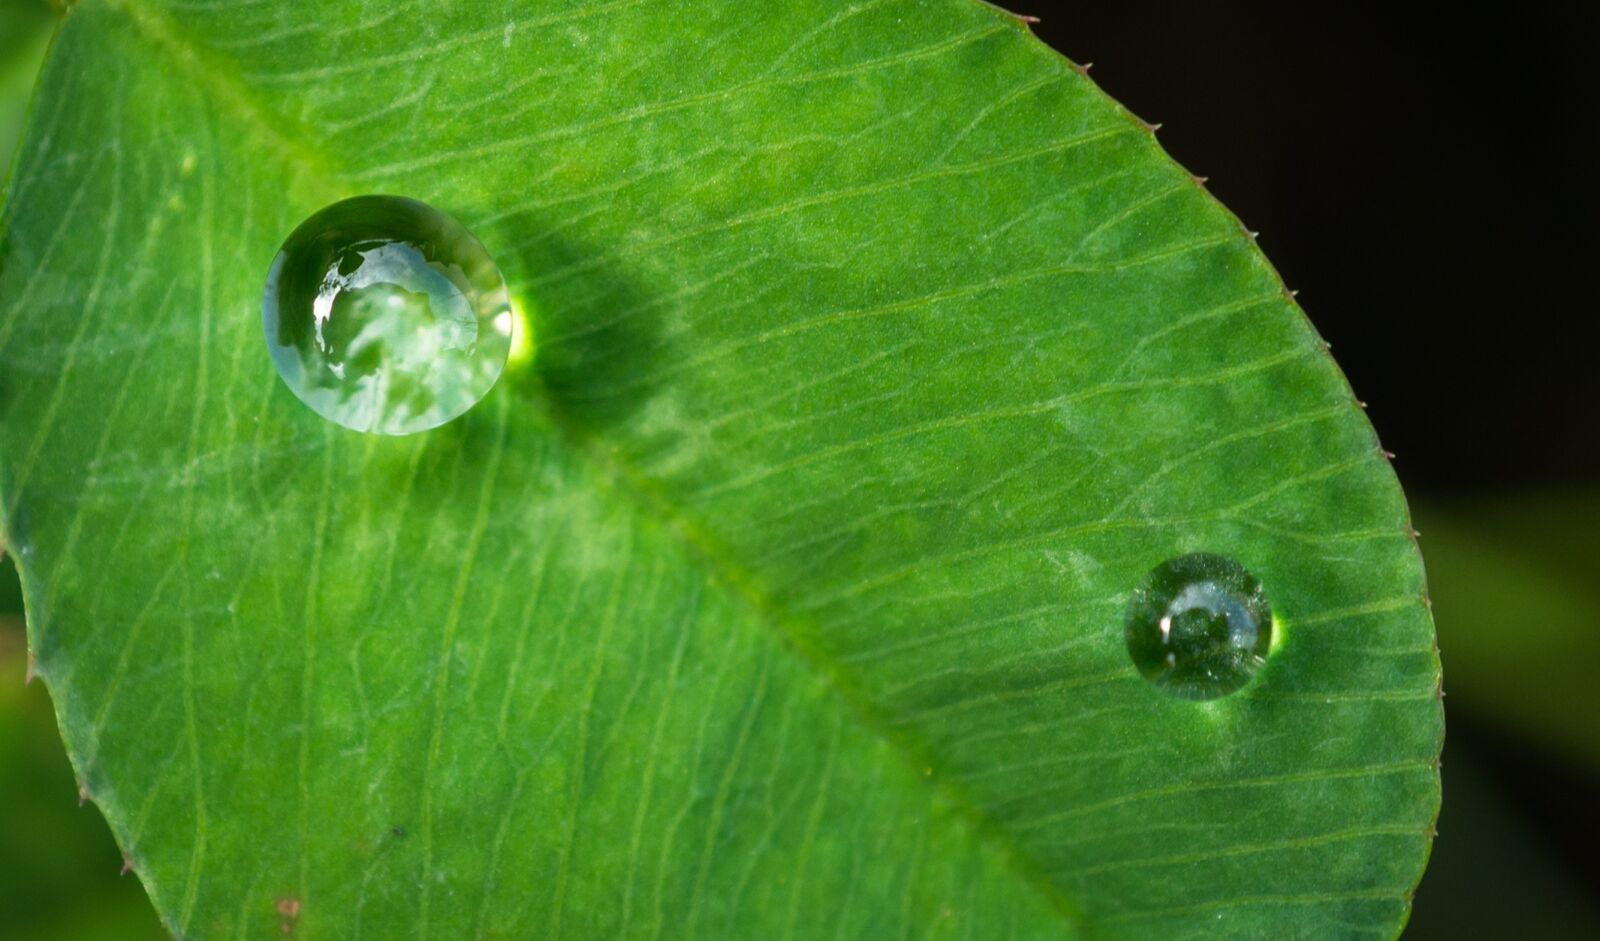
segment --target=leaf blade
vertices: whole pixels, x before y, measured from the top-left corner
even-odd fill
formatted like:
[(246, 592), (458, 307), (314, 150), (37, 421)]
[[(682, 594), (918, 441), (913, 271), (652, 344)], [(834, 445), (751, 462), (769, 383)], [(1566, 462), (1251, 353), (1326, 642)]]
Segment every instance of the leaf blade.
[[(1083, 922), (1115, 934), (1171, 936), (1220, 911), (1247, 934), (1329, 917), (1380, 935), (1402, 919), (1437, 801), (1437, 664), (1400, 492), (1334, 367), (1237, 224), (1079, 76), (989, 10), (945, 3), (786, 10), (790, 28), (754, 28), (711, 6), (689, 21), (650, 3), (540, 12), (530, 33), (558, 87), (510, 83), (545, 125), (465, 107), (519, 36), (485, 11), (463, 11), (445, 40), (277, 29), (311, 66), (279, 69), (265, 20), (194, 10), (182, 22), (140, 5), (74, 10), (75, 46), (52, 57), (58, 90), (156, 110), (71, 55), (119, 51), (136, 83), (194, 129), (157, 173), (108, 148), (75, 180), (33, 153), (39, 207), (119, 186), (101, 255), (157, 313), (159, 381), (110, 368), (142, 339), (107, 314), (105, 266), (62, 284), (23, 279), (33, 227), (13, 212), (0, 293), (29, 314), (1, 344), (10, 373), (23, 351), (50, 350), (47, 311), (87, 307), (71, 339), (11, 410), (35, 422), (31, 438), (6, 423), (8, 538), (37, 551), (46, 615), (34, 636), (70, 740), (97, 743), (78, 763), (176, 932), (270, 931), (289, 898), (296, 931), (411, 925), (612, 936), (675, 924), (717, 936), (753, 917), (818, 933), (958, 929), (1011, 914), (1024, 937)], [(415, 444), (340, 437), (289, 406), (255, 345), (253, 267), (300, 215), (353, 187), (403, 191), (446, 206), (492, 243), (536, 328), (539, 362), (454, 426)], [(1264, 576), (1289, 635), (1260, 686), (1212, 707), (1164, 701), (1134, 676), (1121, 649), (1119, 594), (1163, 552), (1229, 550)], [(661, 609), (702, 598), (684, 665), (710, 686), (694, 715), (636, 717), (642, 703), (678, 701), (676, 688), (625, 670), (662, 657), (651, 606), (610, 600), (641, 560), (661, 567)], [(108, 594), (149, 650), (106, 642), (78, 539), (100, 555), (172, 558), (154, 590), (130, 576)], [(808, 820), (757, 807), (748, 753), (787, 760), (796, 780), (817, 780), (816, 754), (854, 786), (847, 803), (824, 786)], [(221, 791), (246, 795), (287, 825), (248, 880), (205, 874), (260, 847), (199, 821), (234, 815)], [(182, 734), (155, 761), (116, 699), (74, 704), (71, 669), (104, 680)], [(627, 825), (628, 862), (580, 823), (630, 805), (624, 785), (647, 778), (676, 797)], [(782, 900), (783, 871), (729, 870), (752, 826), (762, 846), (828, 848)], [(871, 819), (902, 849), (929, 841), (944, 854), (880, 870), (836, 842)], [(144, 781), (145, 809), (124, 807), (96, 776), (183, 755), (191, 782)], [(544, 560), (517, 639), (489, 631), (523, 580), (541, 526), (568, 535)], [(133, 665), (194, 671), (210, 679), (176, 697), (129, 678)], [(133, 269), (161, 240), (197, 255), (165, 285)], [(1148, 870), (1190, 871), (1202, 863), (1241, 887), (1228, 906), (1202, 880), (1154, 882)], [(951, 100), (974, 110), (931, 119), (925, 100), (953, 77), (992, 84)], [(409, 659), (374, 644), (370, 623), (412, 625), (424, 638)], [(108, 416), (54, 433), (70, 377), (74, 401), (111, 403)], [(247, 683), (205, 663), (251, 672), (251, 631), (283, 651)], [(499, 878), (551, 888), (530, 910), (500, 902)], [(835, 729), (841, 745), (788, 750), (794, 723)], [(612, 46), (599, 36), (665, 38), (651, 62)], [(176, 50), (197, 88), (150, 64), (151, 50)], [(699, 58), (663, 93), (647, 64)], [(801, 806), (809, 792), (771, 778), (767, 805)], [(368, 898), (374, 881), (422, 885), (417, 899)], [(517, 854), (506, 847), (543, 819), (559, 832)], [(500, 740), (507, 729), (550, 734), (529, 754)], [(202, 715), (244, 717), (248, 750)], [(638, 851), (656, 859), (652, 889), (634, 888)], [(477, 810), (471, 769), (507, 810)], [(837, 925), (801, 925), (798, 911), (838, 907)], [(164, 493), (187, 522), (173, 554)], [(719, 669), (711, 638), (725, 636), (739, 670)], [(165, 390), (167, 408), (139, 408), (135, 388)], [(494, 714), (497, 728), (450, 728), (447, 719)], [(297, 128), (321, 133), (327, 156), (295, 145)], [(1360, 649), (1377, 642), (1417, 649), (1375, 661)], [(484, 589), (463, 557), (500, 563)], [(632, 107), (583, 93), (599, 77)], [(602, 625), (586, 650), (571, 611)], [(335, 83), (364, 67), (377, 92)], [(370, 785), (382, 799), (358, 813), (349, 800)], [(1332, 827), (1320, 804), (1358, 813)], [(415, 82), (381, 104), (394, 74)], [(254, 716), (262, 697), (294, 706)], [(1241, 822), (1240, 792), (1263, 804)], [(416, 157), (415, 122), (435, 149)], [(464, 109), (422, 111), (432, 95)], [(636, 756), (613, 742), (659, 743)], [(359, 151), (332, 132), (360, 129)], [(529, 812), (530, 787), (553, 807)], [(327, 772), (348, 751), (360, 767)]]

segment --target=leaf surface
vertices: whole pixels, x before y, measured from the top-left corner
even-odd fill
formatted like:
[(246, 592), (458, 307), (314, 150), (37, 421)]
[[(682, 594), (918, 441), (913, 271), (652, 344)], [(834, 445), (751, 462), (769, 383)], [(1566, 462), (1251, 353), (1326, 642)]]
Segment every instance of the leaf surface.
[[(31, 642), (78, 772), (178, 937), (898, 938), (1385, 937), (1397, 933), (1425, 858), (1438, 801), (1439, 673), (1421, 570), (1399, 487), (1340, 374), (1248, 234), (1122, 110), (1006, 13), (966, 0), (737, 4), (697, 2), (302, 4), (83, 0), (65, 16), (47, 60), (0, 235), (0, 494), (26, 594)], [(293, 225), (331, 200), (368, 191), (417, 197), (459, 217), (500, 260), (534, 341), (486, 401), (443, 429), (404, 439), (365, 437), (328, 424), (293, 399), (264, 354), (258, 307), (268, 261)], [(1252, 686), (1209, 704), (1168, 698), (1134, 673), (1122, 641), (1126, 594), (1155, 563), (1191, 550), (1228, 553), (1263, 579), (1283, 638)]]

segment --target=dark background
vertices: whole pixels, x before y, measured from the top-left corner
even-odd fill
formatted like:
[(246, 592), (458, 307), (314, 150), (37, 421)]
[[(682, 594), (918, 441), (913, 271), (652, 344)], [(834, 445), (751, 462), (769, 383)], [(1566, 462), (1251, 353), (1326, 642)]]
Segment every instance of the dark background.
[[(1600, 385), (1593, 374), (1591, 249), (1596, 198), (1585, 137), (1596, 101), (1590, 73), (1598, 16), (1577, 6), (1521, 4), (1484, 13), (1391, 4), (1009, 2), (1008, 8), (1041, 17), (1034, 32), (1077, 62), (1094, 62), (1092, 77), (1138, 116), (1163, 125), (1158, 139), (1252, 229), (1327, 340), (1395, 460), (1421, 529), (1445, 666), (1448, 724), (1440, 834), (1406, 938), (1600, 938), (1600, 553), (1600, 450), (1591, 443), (1600, 422)], [(0, 568), (0, 937), (83, 938), (161, 937), (134, 878), (117, 878), (117, 852), (94, 810), (80, 809), (43, 690), (19, 685), (25, 661), (14, 575)], [(4, 112), (6, 71), (38, 52), (39, 0), (0, 0), (0, 145), (8, 162), (14, 120)]]
[(1406, 488), (1431, 494), (1496, 487), (1595, 482), (1600, 476), (1600, 449), (1588, 445), (1598, 413), (1593, 348), (1575, 341), (1593, 317), (1593, 240), (1584, 236), (1597, 219), (1592, 152), (1579, 144), (1595, 114), (1596, 8), (1485, 5), (1494, 15), (1387, 5), (1292, 3), (1063, 3), (1011, 0), (1011, 7), (1040, 16), (1035, 33), (1078, 63), (1093, 61), (1092, 78), (1142, 119), (1163, 123), (1158, 139), (1252, 229), (1333, 349), (1390, 450), (1397, 452)]

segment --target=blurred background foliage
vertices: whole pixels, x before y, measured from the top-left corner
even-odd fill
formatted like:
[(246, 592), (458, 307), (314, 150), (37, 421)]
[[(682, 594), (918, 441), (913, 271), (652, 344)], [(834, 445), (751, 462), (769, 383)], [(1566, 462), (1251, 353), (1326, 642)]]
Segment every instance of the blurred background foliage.
[[(1554, 276), (1529, 284), (1512, 277), (1521, 270), (1582, 271), (1584, 247), (1561, 236), (1570, 220), (1593, 217), (1581, 196), (1551, 200), (1524, 185), (1530, 176), (1554, 191), (1578, 173), (1573, 142), (1546, 147), (1537, 119), (1585, 112), (1584, 81), (1576, 72), (1594, 14), (1524, 6), (1514, 21), (1454, 13), (1447, 24), (1430, 14), (1242, 2), (1216, 5), (1014, 3), (1010, 7), (1043, 16), (1038, 34), (1077, 61), (1100, 59), (1094, 75), (1110, 92), (1148, 120), (1177, 120), (1161, 135), (1170, 152), (1195, 172), (1224, 174), (1210, 187), (1249, 224), (1264, 230), (1263, 243), (1330, 340), (1398, 461), (1422, 536), (1445, 667), (1448, 723), (1440, 833), (1406, 938), (1600, 938), (1600, 810), (1600, 680), (1600, 481), (1591, 444), (1597, 386), (1582, 345), (1564, 341), (1572, 287)], [(52, 941), (165, 937), (135, 877), (119, 875), (120, 854), (93, 806), (81, 806), (43, 686), (25, 683), (27, 658), (19, 587), (9, 561), (0, 573), (0, 937)], [(43, 0), (0, 0), (0, 160), (6, 176), (54, 17)], [(1522, 69), (1521, 84), (1483, 85), (1484, 62)], [(1498, 332), (1469, 328), (1475, 310), (1521, 318)], [(1474, 238), (1514, 220), (1516, 239)], [(1494, 115), (1504, 126), (1482, 137), (1479, 113)]]
[(47, 46), (52, 18), (50, 8), (40, 0), (0, 0), (0, 156), (0, 163), (9, 174), (11, 160), (21, 127), (34, 77)]

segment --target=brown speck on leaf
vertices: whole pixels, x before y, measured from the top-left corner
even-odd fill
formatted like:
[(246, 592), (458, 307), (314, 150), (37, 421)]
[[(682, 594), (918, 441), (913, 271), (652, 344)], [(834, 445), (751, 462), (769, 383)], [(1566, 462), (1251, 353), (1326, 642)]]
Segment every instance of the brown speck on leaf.
[(78, 799), (78, 804), (81, 808), (89, 799), (90, 793), (86, 785), (80, 784), (77, 791)]
[(31, 685), (38, 672), (36, 658), (34, 652), (31, 650), (27, 653), (24, 686)]
[(118, 875), (125, 875), (132, 870), (133, 864), (130, 858), (125, 855), (122, 860), (122, 864)]
[(280, 931), (287, 936), (293, 932), (301, 909), (301, 902), (297, 897), (287, 896), (276, 899), (275, 910), (283, 919), (280, 923)]
[(1087, 62), (1080, 65), (1076, 64), (1071, 65), (1071, 68), (1081, 76), (1086, 76), (1092, 68), (1094, 63), (1092, 62)]

